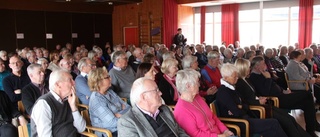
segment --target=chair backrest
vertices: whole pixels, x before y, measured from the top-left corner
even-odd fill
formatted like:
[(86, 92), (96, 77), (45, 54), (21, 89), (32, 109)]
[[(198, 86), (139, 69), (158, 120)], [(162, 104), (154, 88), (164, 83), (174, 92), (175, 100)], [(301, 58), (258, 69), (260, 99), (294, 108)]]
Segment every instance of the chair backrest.
[(31, 136), (31, 132), (30, 123), (26, 124), (28, 125), (22, 125), (18, 126), (18, 131), (19, 137), (30, 137)]
[(81, 115), (82, 115), (85, 120), (87, 125), (90, 126), (91, 126), (91, 122), (89, 114), (89, 106), (87, 105), (81, 104), (77, 104)]
[(211, 104), (210, 102), (210, 107), (211, 111), (219, 117), (220, 115), (218, 108), (217, 110), (218, 107), (216, 101), (214, 100)]
[(289, 84), (289, 80), (288, 75), (285, 71), (284, 73), (285, 79), (288, 87), (290, 87)]
[(21, 100), (19, 101), (18, 102), (18, 109), (23, 115), (25, 113), (25, 109), (23, 104)]

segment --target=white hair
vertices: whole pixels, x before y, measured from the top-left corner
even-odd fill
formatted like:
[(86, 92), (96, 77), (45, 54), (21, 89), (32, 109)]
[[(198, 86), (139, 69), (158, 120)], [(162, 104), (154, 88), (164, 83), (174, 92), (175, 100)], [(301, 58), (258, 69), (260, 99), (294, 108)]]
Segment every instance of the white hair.
[(35, 68), (41, 68), (41, 65), (37, 64), (30, 64), (27, 68), (27, 72), (30, 78), (30, 74), (32, 74), (33, 73)]
[(58, 81), (61, 81), (64, 77), (65, 74), (69, 74), (70, 76), (69, 72), (63, 69), (59, 69), (54, 71), (50, 74), (49, 83), (49, 89), (52, 91), (54, 91), (55, 85)]
[(132, 88), (131, 86), (130, 99), (131, 105), (133, 106), (138, 102), (140, 101), (140, 96), (144, 91), (145, 88), (144, 83), (147, 81), (153, 81), (150, 78), (143, 77), (136, 79), (133, 83)]
[(186, 85), (189, 84), (193, 85), (198, 84), (198, 80), (199, 80), (198, 78), (200, 77), (200, 73), (193, 69), (187, 69), (183, 70), (179, 70), (177, 73), (176, 80), (176, 85), (178, 92), (183, 93), (181, 92), (186, 92), (188, 88)]
[(36, 63), (41, 65), (44, 61), (48, 62), (48, 60), (44, 58), (40, 58), (36, 61), (38, 62)]
[(234, 72), (238, 73), (237, 67), (235, 65), (228, 63), (224, 64), (223, 64), (220, 70), (221, 74), (223, 78), (230, 77)]
[(188, 55), (184, 57), (182, 61), (183, 70), (184, 69), (191, 68), (191, 64), (196, 61), (197, 61), (197, 57), (196, 56)]

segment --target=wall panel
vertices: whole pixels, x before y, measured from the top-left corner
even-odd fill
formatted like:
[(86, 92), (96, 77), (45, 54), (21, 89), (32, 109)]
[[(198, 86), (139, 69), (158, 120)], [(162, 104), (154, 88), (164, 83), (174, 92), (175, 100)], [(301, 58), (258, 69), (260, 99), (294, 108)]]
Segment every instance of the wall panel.
[(100, 37), (94, 39), (94, 44), (99, 46), (100, 47), (104, 47), (106, 43), (107, 42), (108, 42), (112, 45), (113, 44), (112, 27), (112, 15), (110, 14), (95, 14), (94, 19), (94, 23), (95, 25), (94, 29), (94, 33), (96, 33), (100, 34)]
[(10, 52), (14, 52), (17, 47), (16, 38), (15, 26), (15, 22), (14, 11), (12, 10), (0, 10), (0, 17), (1, 21), (0, 30), (0, 50), (6, 50)]
[(47, 39), (47, 45), (49, 50), (55, 49), (55, 45), (59, 44), (62, 46), (64, 46), (67, 42), (71, 43), (72, 42), (71, 35), (71, 13), (59, 12), (46, 12), (46, 33), (50, 33), (54, 36), (53, 37), (52, 39)]
[(45, 34), (45, 16), (44, 12), (36, 11), (23, 11), (17, 10), (16, 13), (16, 23), (17, 33), (23, 33), (24, 35), (24, 39), (19, 39), (17, 40), (18, 48), (22, 48), (27, 46), (30, 47), (35, 47), (33, 46), (40, 47), (46, 47)]
[(94, 15), (92, 14), (74, 13), (72, 13), (72, 33), (77, 33), (77, 38), (72, 38), (72, 42), (73, 46), (74, 47), (78, 46), (82, 44), (86, 45), (86, 48), (91, 49), (93, 44), (94, 44)]

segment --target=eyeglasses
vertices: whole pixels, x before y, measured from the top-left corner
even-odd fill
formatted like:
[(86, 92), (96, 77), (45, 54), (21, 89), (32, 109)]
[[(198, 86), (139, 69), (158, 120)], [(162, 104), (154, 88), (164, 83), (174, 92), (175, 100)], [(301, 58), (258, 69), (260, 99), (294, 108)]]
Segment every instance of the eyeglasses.
[(87, 66), (94, 67), (96, 67), (96, 64), (87, 64)]
[(155, 88), (157, 89), (151, 90), (143, 91), (143, 93), (150, 92), (156, 92), (156, 93), (160, 92), (159, 88)]
[(104, 79), (109, 79), (110, 77), (110, 75), (106, 75), (108, 76), (104, 77)]

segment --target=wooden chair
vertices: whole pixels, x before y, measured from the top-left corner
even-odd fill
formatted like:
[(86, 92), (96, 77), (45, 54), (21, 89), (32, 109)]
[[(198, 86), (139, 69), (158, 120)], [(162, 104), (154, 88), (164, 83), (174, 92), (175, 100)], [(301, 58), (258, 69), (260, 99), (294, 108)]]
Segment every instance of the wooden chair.
[(30, 119), (30, 115), (27, 114), (23, 104), (21, 100), (17, 102), (18, 106), (18, 111), (26, 118)]
[(85, 120), (86, 122), (86, 128), (89, 133), (95, 133), (92, 131), (96, 131), (105, 133), (108, 137), (112, 137), (112, 132), (110, 130), (101, 128), (93, 127), (91, 124), (91, 122), (89, 114), (89, 107), (87, 105), (81, 104), (77, 104), (77, 105), (79, 109), (81, 114)]
[[(244, 125), (245, 129), (242, 131), (245, 131), (245, 137), (249, 137), (250, 136), (249, 127), (249, 123), (248, 121), (244, 119), (234, 118), (230, 118), (220, 117), (220, 114), (218, 109), (217, 108), (216, 101), (214, 101), (210, 104), (210, 108), (213, 113), (217, 115), (217, 116), (226, 126), (231, 123), (233, 124), (231, 125), (236, 125), (238, 128), (239, 126), (235, 124), (240, 124)], [(260, 115), (260, 118), (265, 118), (265, 109), (263, 107), (259, 106), (250, 106), (250, 109), (255, 111), (259, 111)], [(237, 135), (240, 136), (241, 136), (241, 132), (240, 128), (238, 129), (233, 128), (234, 127), (228, 127), (235, 129), (237, 131)], [(255, 134), (252, 136), (259, 136), (261, 135)], [(262, 113), (264, 114), (261, 114)]]
[(307, 81), (303, 80), (289, 80), (288, 74), (286, 73), (284, 73), (286, 82), (288, 86), (289, 87), (290, 87), (290, 83), (304, 83), (306, 86), (306, 91), (309, 91), (309, 85)]
[[(30, 137), (31, 135), (31, 130), (30, 123), (26, 124), (28, 125), (22, 125), (18, 126), (18, 133), (19, 137)], [(87, 137), (96, 137), (98, 136), (92, 133), (87, 132), (83, 132), (81, 133), (80, 134)]]

